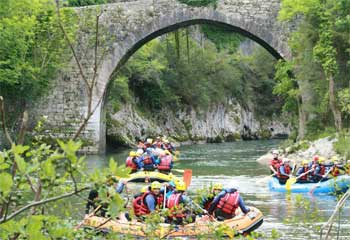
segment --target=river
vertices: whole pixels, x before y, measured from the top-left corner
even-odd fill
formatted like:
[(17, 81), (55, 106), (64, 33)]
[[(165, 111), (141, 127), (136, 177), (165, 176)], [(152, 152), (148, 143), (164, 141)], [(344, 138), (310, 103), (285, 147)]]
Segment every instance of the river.
[[(219, 182), (223, 183), (224, 187), (234, 187), (238, 189), (243, 197), (247, 206), (251, 205), (260, 209), (264, 215), (264, 224), (256, 231), (271, 237), (271, 232), (276, 230), (280, 236), (278, 239), (319, 239), (319, 232), (318, 228), (326, 221), (331, 214), (337, 202), (336, 197), (327, 195), (319, 195), (315, 196), (292, 194), (283, 194), (270, 192), (266, 182), (256, 183), (256, 181), (268, 175), (269, 171), (267, 166), (257, 163), (256, 159), (272, 148), (278, 146), (280, 140), (261, 140), (259, 141), (247, 141), (216, 144), (210, 144), (186, 146), (180, 148), (180, 161), (175, 163), (175, 168), (182, 169), (191, 168), (193, 171), (192, 183), (188, 191), (193, 192), (197, 189), (205, 187), (214, 182)], [(105, 156), (88, 156), (89, 168), (101, 168), (108, 165), (108, 158), (113, 157), (118, 163), (123, 164), (127, 155), (130, 150), (124, 150), (117, 153), (109, 153)], [(345, 207), (342, 212), (339, 231), (339, 239), (350, 239), (350, 204), (348, 203)], [(335, 224), (332, 239), (336, 239), (338, 229), (338, 225)], [(305, 204), (307, 208), (309, 203), (309, 211), (297, 206)], [(132, 188), (139, 188), (139, 185)]]

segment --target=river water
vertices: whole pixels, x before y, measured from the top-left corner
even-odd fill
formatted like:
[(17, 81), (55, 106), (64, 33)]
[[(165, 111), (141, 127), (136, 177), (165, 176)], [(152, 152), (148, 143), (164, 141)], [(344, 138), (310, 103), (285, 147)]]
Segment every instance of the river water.
[[(267, 181), (258, 183), (255, 182), (270, 174), (267, 166), (257, 163), (256, 159), (271, 149), (278, 146), (280, 140), (260, 140), (258, 141), (250, 141), (214, 144), (210, 144), (186, 146), (180, 148), (180, 161), (175, 163), (174, 168), (181, 169), (191, 168), (193, 172), (192, 182), (188, 192), (193, 192), (197, 189), (205, 187), (215, 182), (220, 182), (226, 187), (234, 187), (238, 189), (243, 197), (247, 206), (251, 205), (260, 209), (264, 215), (264, 224), (256, 231), (270, 237), (272, 232), (276, 231), (281, 236), (277, 239), (319, 239), (319, 228), (328, 218), (332, 213), (337, 201), (335, 196), (323, 195), (306, 195), (276, 193), (270, 192), (268, 188)], [(338, 233), (338, 224), (335, 224), (332, 233), (332, 239), (336, 239), (339, 233), (338, 239), (350, 239), (350, 204), (348, 203), (343, 210), (340, 219), (340, 225)], [(108, 158), (113, 157), (119, 164), (124, 164), (127, 155), (130, 150), (124, 150), (117, 153), (109, 153), (105, 156), (89, 156), (88, 159), (89, 168), (101, 168), (108, 165)], [(140, 188), (137, 185), (131, 188)], [(299, 207), (303, 205), (306, 207)]]

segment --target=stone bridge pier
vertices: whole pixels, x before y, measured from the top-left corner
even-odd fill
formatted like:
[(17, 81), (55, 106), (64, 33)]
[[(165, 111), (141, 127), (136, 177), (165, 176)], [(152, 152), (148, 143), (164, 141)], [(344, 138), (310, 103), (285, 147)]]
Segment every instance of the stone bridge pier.
[[(93, 94), (93, 105), (98, 104), (95, 112), (81, 136), (87, 143), (84, 151), (91, 153), (100, 153), (105, 151), (106, 137), (105, 115), (103, 111), (106, 93), (111, 77), (128, 59), (138, 49), (147, 42), (161, 35), (186, 26), (203, 23), (223, 26), (246, 36), (259, 43), (277, 58), (289, 58), (291, 54), (287, 44), (288, 33), (295, 27), (292, 25), (278, 22), (277, 17), (280, 6), (280, 0), (218, 0), (217, 7), (191, 7), (174, 0), (116, 0), (116, 3), (99, 6), (76, 8), (77, 13), (81, 16), (95, 8), (101, 7), (104, 11), (101, 17), (102, 28), (107, 29), (107, 35), (114, 39), (109, 45), (109, 51), (105, 54), (99, 67), (95, 90)], [(79, 121), (86, 115), (87, 107), (87, 96), (83, 81), (73, 60), (69, 66), (61, 70), (49, 93), (36, 108), (36, 115), (47, 115), (48, 130), (54, 137), (69, 137), (77, 128)], [(88, 49), (87, 53), (79, 48), (78, 53), (82, 60), (84, 54), (91, 57), (94, 49)], [(89, 59), (81, 62), (88, 72), (93, 66)], [(84, 35), (79, 40), (84, 40)]]

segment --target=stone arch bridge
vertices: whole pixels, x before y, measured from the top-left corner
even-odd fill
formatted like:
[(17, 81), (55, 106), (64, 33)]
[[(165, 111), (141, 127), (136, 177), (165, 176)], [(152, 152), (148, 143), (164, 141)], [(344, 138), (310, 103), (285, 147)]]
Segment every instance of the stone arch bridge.
[[(163, 34), (186, 26), (203, 23), (219, 25), (229, 28), (250, 38), (262, 45), (277, 58), (289, 58), (291, 54), (287, 44), (288, 33), (295, 27), (292, 25), (278, 22), (277, 17), (280, 6), (280, 0), (218, 0), (217, 6), (199, 7), (191, 7), (174, 0), (115, 0), (115, 3), (100, 6), (104, 11), (101, 17), (101, 23), (110, 36), (114, 36), (114, 40), (110, 44), (110, 50), (102, 58), (98, 73), (95, 89), (93, 93), (93, 105), (98, 105), (86, 128), (83, 132), (83, 137), (88, 143), (85, 151), (92, 153), (103, 152), (105, 148), (106, 129), (103, 110), (105, 94), (111, 77), (134, 52), (147, 42)], [(71, 60), (71, 66), (63, 69), (55, 81), (50, 92), (36, 109), (36, 115), (47, 115), (48, 130), (52, 135), (60, 137), (67, 137), (77, 130), (77, 123), (85, 116), (87, 109), (87, 94), (83, 87), (83, 81), (78, 73), (75, 63)], [(81, 16), (97, 7), (91, 6), (75, 9)], [(84, 52), (81, 48), (78, 53), (82, 59), (83, 52), (87, 56), (91, 56), (93, 49)], [(82, 62), (88, 71), (93, 66), (89, 59)], [(80, 36), (80, 40), (85, 38)]]

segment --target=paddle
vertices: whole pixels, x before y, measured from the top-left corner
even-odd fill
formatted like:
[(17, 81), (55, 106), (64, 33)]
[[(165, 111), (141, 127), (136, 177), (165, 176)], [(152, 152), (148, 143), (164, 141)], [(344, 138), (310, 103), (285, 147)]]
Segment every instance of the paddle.
[(298, 179), (307, 174), (311, 172), (313, 170), (311, 169), (307, 171), (308, 172), (303, 173), (297, 177), (293, 177), (288, 179), (286, 183), (286, 190), (289, 191), (291, 190), (291, 185), (295, 184)]
[(174, 155), (173, 153), (173, 158), (174, 162), (180, 161), (178, 160), (180, 159), (176, 156), (181, 152), (177, 150), (177, 152), (176, 150)]
[(163, 209), (167, 208), (166, 207), (166, 197), (167, 191), (167, 187), (165, 184), (164, 188), (163, 203)]
[(180, 172), (178, 173), (183, 173), (186, 171), (182, 169), (171, 169), (171, 171)]
[(204, 209), (198, 204), (197, 203), (192, 201), (193, 204), (205, 214), (209, 216), (213, 221), (218, 222), (215, 218), (215, 217), (211, 215)]
[(95, 214), (102, 206), (103, 205), (99, 205), (99, 206), (95, 208), (93, 212), (88, 215), (89, 216), (84, 217), (84, 220), (79, 223), (75, 228), (74, 226), (74, 230), (76, 230), (80, 228), (83, 224), (85, 221), (85, 219), (90, 218), (90, 217), (95, 215)]
[(309, 194), (314, 194), (312, 193), (316, 190), (315, 189), (319, 187), (322, 180), (326, 177), (327, 177), (329, 173), (330, 173), (333, 168), (332, 166), (324, 175), (324, 177), (323, 176), (311, 190), (310, 188)]
[(188, 188), (190, 184), (191, 184), (192, 174), (192, 169), (185, 169), (183, 175), (183, 180), (185, 183)]
[(269, 179), (275, 175), (277, 174), (274, 173), (268, 176), (266, 176), (260, 179), (256, 180), (256, 183), (260, 183), (265, 181)]

